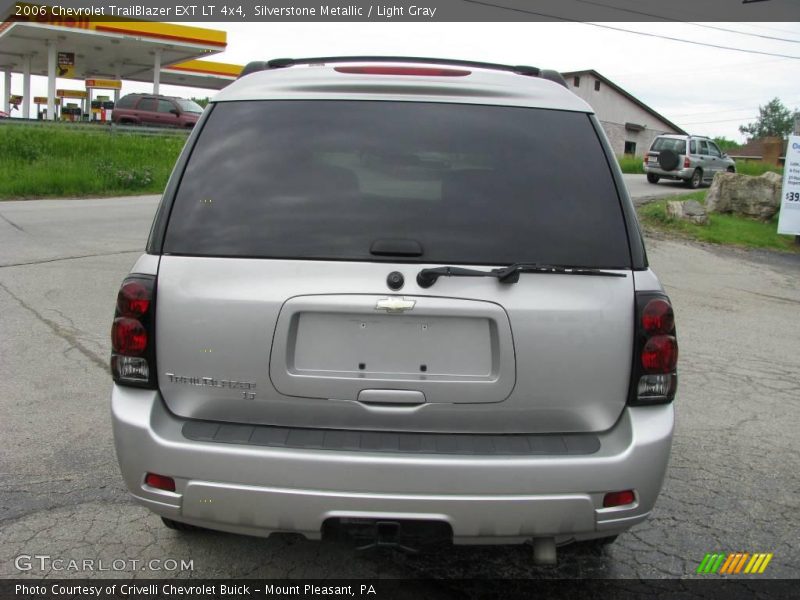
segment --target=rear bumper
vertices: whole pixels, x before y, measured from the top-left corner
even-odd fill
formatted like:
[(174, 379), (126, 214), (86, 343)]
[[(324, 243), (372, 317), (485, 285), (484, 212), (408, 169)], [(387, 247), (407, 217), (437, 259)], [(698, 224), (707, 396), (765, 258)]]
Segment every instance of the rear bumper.
[[(674, 418), (672, 405), (626, 409), (614, 428), (600, 435), (601, 450), (588, 455), (476, 456), (295, 449), (188, 440), (181, 432), (185, 421), (168, 412), (158, 392), (113, 386), (112, 415), (117, 453), (123, 477), (136, 500), (160, 515), (199, 526), (245, 534), (266, 536), (275, 531), (297, 532), (318, 539), (325, 520), (344, 517), (390, 520), (418, 519), (442, 521), (451, 525), (456, 543), (510, 543), (536, 537), (553, 537), (559, 542), (614, 535), (647, 518), (660, 490), (669, 457)], [(601, 508), (605, 492), (634, 489), (637, 501), (622, 508)], [(147, 471), (170, 476), (176, 480), (176, 492), (159, 491), (144, 484)]]
[(659, 167), (645, 166), (644, 170), (646, 174), (652, 174), (657, 175), (660, 177), (675, 179), (682, 179), (686, 180), (690, 179), (695, 170), (695, 167), (685, 168), (667, 171)]

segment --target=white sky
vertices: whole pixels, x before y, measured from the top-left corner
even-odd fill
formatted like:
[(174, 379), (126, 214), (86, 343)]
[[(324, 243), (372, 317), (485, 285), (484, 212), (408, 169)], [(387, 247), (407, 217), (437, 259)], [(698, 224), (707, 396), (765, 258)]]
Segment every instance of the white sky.
[[(777, 96), (791, 110), (800, 109), (800, 23), (721, 23), (707, 24), (747, 33), (793, 40), (781, 41), (714, 30), (686, 23), (608, 23), (604, 25), (755, 51), (789, 55), (797, 58), (782, 58), (711, 48), (600, 28), (591, 24), (575, 23), (209, 23), (200, 25), (228, 31), (228, 49), (210, 59), (239, 64), (268, 58), (346, 55), (396, 55), (444, 57), (513, 64), (525, 64), (562, 71), (595, 69), (669, 119), (693, 133), (745, 141), (737, 126), (755, 120), (760, 106)], [(203, 97), (213, 95), (212, 91), (161, 85), (163, 94)], [(46, 95), (46, 78), (32, 77), (32, 95)], [(151, 91), (150, 85), (124, 82), (123, 93)], [(58, 87), (80, 89), (82, 82), (59, 80)], [(22, 77), (14, 74), (11, 92), (21, 93)]]

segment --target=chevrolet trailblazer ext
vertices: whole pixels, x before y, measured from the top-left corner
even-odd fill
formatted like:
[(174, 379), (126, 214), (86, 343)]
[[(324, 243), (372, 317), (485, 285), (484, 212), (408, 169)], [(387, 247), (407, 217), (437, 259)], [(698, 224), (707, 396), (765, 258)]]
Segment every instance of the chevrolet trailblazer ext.
[(536, 562), (553, 562), (557, 545), (578, 541), (606, 542), (649, 516), (660, 490), (671, 448), (677, 355), (673, 310), (646, 256), (634, 209), (603, 131), (589, 106), (565, 88), (559, 74), (541, 69), (433, 59), (349, 57), (257, 62), (217, 96), (198, 122), (173, 172), (156, 215), (147, 248), (121, 286), (112, 330), (113, 424), (120, 469), (133, 496), (175, 529), (201, 527), (261, 536), (289, 530), (316, 539), (328, 531), (352, 531), (381, 543), (404, 543), (426, 527), (454, 543), (491, 544), (532, 541)]

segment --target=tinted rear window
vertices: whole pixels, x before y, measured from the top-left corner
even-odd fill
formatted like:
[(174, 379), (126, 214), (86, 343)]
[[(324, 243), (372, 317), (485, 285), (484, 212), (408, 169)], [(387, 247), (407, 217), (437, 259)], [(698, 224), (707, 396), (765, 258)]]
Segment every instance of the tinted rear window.
[(205, 256), (361, 260), (388, 260), (369, 254), (375, 240), (397, 239), (418, 241), (425, 253), (412, 261), (495, 265), (522, 262), (609, 267), (630, 267), (630, 257), (620, 201), (601, 145), (587, 114), (538, 109), (434, 103), (350, 101), (249, 101), (216, 104), (200, 134), (182, 178), (169, 221), (164, 244), (165, 253)]
[(203, 112), (203, 108), (198, 104), (192, 100), (180, 99), (176, 99), (176, 101), (184, 112), (188, 112), (195, 113), (199, 114)]
[(686, 141), (681, 139), (669, 138), (657, 138), (654, 142), (651, 150), (656, 151), (671, 150), (679, 154), (686, 154)]
[(116, 106), (118, 108), (132, 108), (135, 104), (139, 96), (127, 95), (120, 99)]

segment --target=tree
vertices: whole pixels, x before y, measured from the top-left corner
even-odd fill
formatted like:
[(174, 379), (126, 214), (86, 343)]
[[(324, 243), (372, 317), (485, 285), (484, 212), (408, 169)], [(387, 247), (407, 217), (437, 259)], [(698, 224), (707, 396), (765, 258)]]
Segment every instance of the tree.
[(743, 125), (739, 127), (740, 132), (748, 135), (753, 138), (774, 137), (786, 138), (793, 131), (793, 116), (791, 111), (781, 103), (777, 96), (766, 105), (759, 107), (759, 116), (756, 121), (747, 125)]
[(724, 137), (716, 137), (712, 139), (716, 144), (723, 152), (727, 152), (740, 146), (737, 142), (728, 139)]
[(195, 102), (203, 108), (207, 108), (206, 107), (209, 102), (209, 98), (208, 97), (202, 98), (198, 98), (192, 97), (191, 100)]

